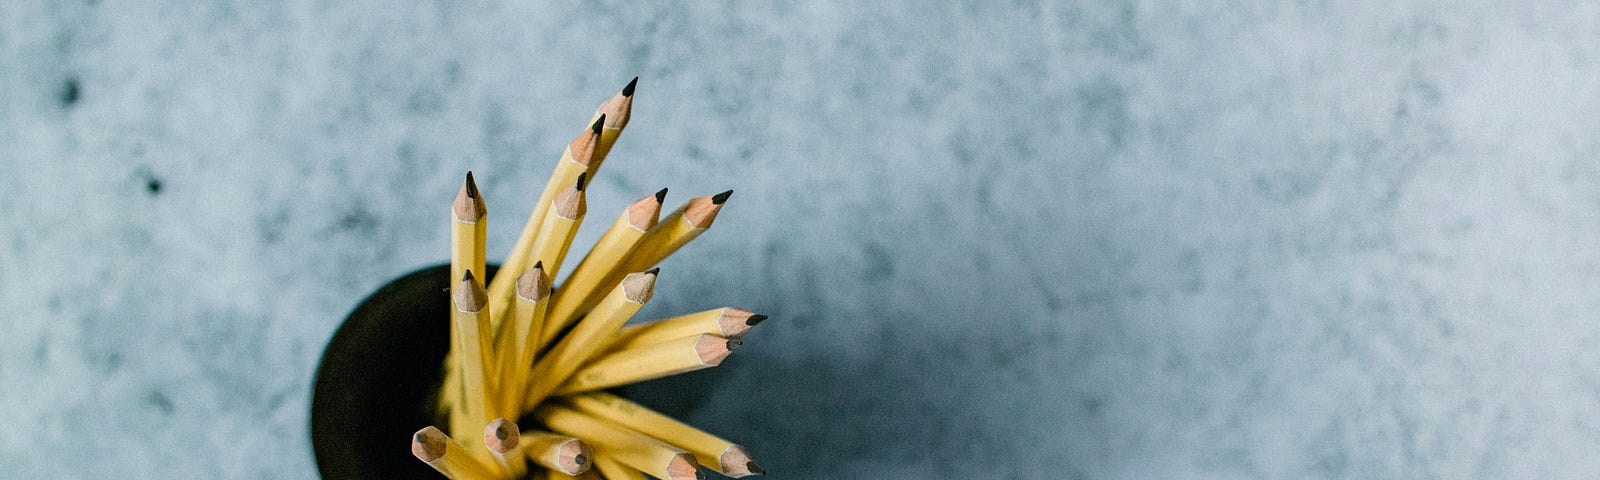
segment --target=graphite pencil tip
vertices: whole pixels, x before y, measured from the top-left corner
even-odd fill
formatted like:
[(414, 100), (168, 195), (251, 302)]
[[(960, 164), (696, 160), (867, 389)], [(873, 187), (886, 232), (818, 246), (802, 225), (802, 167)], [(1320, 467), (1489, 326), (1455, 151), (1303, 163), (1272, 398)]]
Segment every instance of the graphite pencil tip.
[(712, 197), (712, 203), (718, 205), (722, 205), (732, 194), (734, 190), (730, 190), (717, 194)]
[(758, 475), (764, 475), (765, 471), (757, 464), (753, 461), (746, 462), (746, 469), (752, 473)]
[(486, 208), (475, 182), (472, 172), (468, 171), (458, 195), (452, 204), (453, 213), (457, 219), (464, 222), (472, 223), (481, 219), (486, 212)]
[(587, 175), (587, 171), (579, 174), (576, 181), (575, 188), (578, 191), (584, 191), (586, 185)]
[(763, 314), (756, 314), (746, 319), (746, 325), (751, 326), (755, 326), (770, 317)]
[(631, 97), (633, 94), (639, 77), (636, 76), (622, 89), (621, 94), (626, 97)]
[(596, 120), (592, 125), (591, 130), (594, 135), (600, 135), (604, 124), (606, 115), (601, 113)]
[(665, 197), (669, 189), (665, 187), (655, 193), (655, 198), (657, 203), (661, 203), (664, 202)]
[(659, 275), (660, 267), (656, 267), (651, 269), (644, 272), (642, 272), (648, 274), (653, 275)]

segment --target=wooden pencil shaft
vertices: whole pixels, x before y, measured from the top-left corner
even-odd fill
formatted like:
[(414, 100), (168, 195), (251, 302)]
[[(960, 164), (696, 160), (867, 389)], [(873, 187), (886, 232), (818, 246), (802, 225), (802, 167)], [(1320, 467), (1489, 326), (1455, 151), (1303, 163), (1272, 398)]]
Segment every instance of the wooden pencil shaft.
[(413, 435), (412, 451), (415, 456), (448, 478), (462, 480), (486, 480), (497, 478), (490, 467), (472, 456), (446, 435), (431, 425), (420, 430)]
[(685, 451), (638, 433), (567, 407), (556, 405), (545, 405), (536, 410), (535, 417), (556, 432), (582, 437), (594, 449), (597, 459), (610, 458), (651, 475), (665, 479), (695, 479), (699, 473), (693, 456)]
[(613, 350), (622, 350), (637, 348), (670, 340), (700, 334), (712, 334), (727, 338), (735, 338), (741, 336), (751, 328), (749, 321), (755, 315), (749, 311), (733, 307), (723, 307), (655, 321), (625, 326), (615, 335), (609, 348)]
[[(533, 244), (550, 206), (556, 195), (575, 184), (579, 176), (585, 174), (592, 179), (595, 172), (590, 172), (589, 167), (599, 130), (594, 124), (568, 145), (535, 205), (519, 237), (501, 267), (512, 272), (520, 272), (532, 264)], [(490, 283), (489, 290), (492, 306), (503, 308), (511, 302), (515, 280), (504, 276)]]
[(730, 450), (737, 448), (737, 452), (742, 453), (743, 449), (732, 442), (696, 428), (621, 397), (606, 392), (592, 392), (565, 398), (566, 402), (573, 408), (584, 413), (671, 444), (693, 453), (699, 462), (729, 475), (760, 473), (760, 468), (753, 465), (747, 454), (742, 456), (742, 461), (724, 463), (723, 458)]
[(572, 373), (595, 353), (597, 348), (604, 345), (607, 338), (638, 311), (651, 297), (656, 276), (655, 271), (631, 274), (623, 279), (589, 316), (580, 321), (544, 356), (535, 362), (525, 405), (536, 406), (546, 397), (569, 378)]
[(709, 334), (698, 334), (640, 348), (613, 350), (588, 362), (568, 379), (566, 383), (555, 392), (556, 396), (604, 389), (707, 368), (718, 365), (729, 353), (727, 339)]
[[(459, 341), (456, 346), (461, 354), (456, 356), (462, 373), (463, 401), (461, 407), (465, 410), (466, 420), (481, 427), (471, 428), (473, 432), (492, 421), (495, 416), (491, 411), (494, 407), (489, 395), (492, 390), (488, 373), (493, 364), (490, 356), (493, 346), (489, 334), (489, 308), (486, 304), (485, 293), (472, 272), (468, 271), (457, 285), (453, 294), (452, 322)], [(463, 431), (457, 426), (452, 424), (452, 430)]]
[(580, 262), (552, 298), (547, 324), (551, 325), (549, 334), (541, 336), (541, 346), (546, 344), (577, 318), (573, 312), (590, 293), (600, 289), (603, 281), (612, 277), (613, 272), (619, 268), (621, 262), (648, 230), (656, 224), (660, 209), (660, 199), (666, 194), (664, 189), (655, 195), (637, 200), (617, 218)]
[(580, 439), (571, 436), (541, 431), (532, 431), (525, 435), (522, 453), (528, 459), (546, 468), (569, 474), (579, 474), (588, 469), (594, 457), (592, 449)]
[(639, 470), (620, 463), (613, 459), (604, 457), (595, 459), (593, 470), (596, 471), (607, 480), (648, 480), (643, 472)]

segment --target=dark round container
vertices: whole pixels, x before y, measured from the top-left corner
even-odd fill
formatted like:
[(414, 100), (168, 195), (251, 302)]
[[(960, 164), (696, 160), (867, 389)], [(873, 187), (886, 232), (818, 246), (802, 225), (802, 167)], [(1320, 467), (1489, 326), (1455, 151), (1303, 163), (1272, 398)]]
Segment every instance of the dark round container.
[[(439, 474), (413, 456), (408, 445), (413, 432), (426, 426), (442, 424), (435, 414), (443, 361), (449, 346), (449, 264), (417, 270), (392, 282), (370, 295), (345, 319), (326, 347), (316, 374), (311, 405), (310, 431), (317, 467), (324, 479), (437, 479)], [(490, 264), (485, 281), (492, 277), (499, 267)]]

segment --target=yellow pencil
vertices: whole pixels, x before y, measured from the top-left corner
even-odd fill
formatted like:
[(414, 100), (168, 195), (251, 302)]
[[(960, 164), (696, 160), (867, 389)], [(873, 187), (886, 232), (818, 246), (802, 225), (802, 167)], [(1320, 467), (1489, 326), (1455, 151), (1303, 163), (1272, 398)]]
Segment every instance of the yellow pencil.
[(610, 459), (659, 478), (673, 480), (694, 480), (700, 476), (694, 456), (683, 450), (627, 429), (567, 407), (555, 405), (545, 405), (534, 411), (535, 418), (556, 432), (579, 437), (592, 446), (598, 459)]
[(588, 444), (575, 437), (548, 432), (530, 431), (524, 434), (522, 453), (524, 457), (548, 469), (570, 475), (577, 475), (589, 470), (594, 459), (594, 453)]
[(609, 388), (717, 366), (740, 342), (709, 334), (700, 334), (637, 348), (613, 350), (588, 362), (566, 381), (554, 394), (560, 396)]
[[(485, 271), (485, 246), (487, 219), (487, 209), (473, 178), (473, 174), (469, 171), (452, 205), (451, 212), (451, 272), (449, 280), (460, 279), (467, 270), (481, 273)], [(449, 411), (453, 420), (463, 410), (456, 407), (462, 400), (458, 364), (454, 359), (457, 354), (453, 346), (446, 359), (446, 376), (439, 406)], [(452, 345), (459, 343), (452, 328)]]
[(435, 427), (429, 425), (413, 434), (411, 449), (415, 456), (447, 477), (456, 480), (487, 480), (495, 478), (488, 466), (461, 449), (453, 440)]
[(594, 160), (590, 162), (590, 174), (594, 173), (607, 157), (609, 153), (630, 119), (634, 92), (638, 79), (637, 76), (619, 92), (602, 104), (595, 113), (595, 118), (605, 117), (604, 127), (594, 154)]
[[(616, 269), (598, 284), (603, 285), (613, 284), (627, 272), (635, 272), (653, 266), (688, 243), (711, 227), (722, 206), (732, 194), (731, 190), (719, 194), (694, 198), (661, 220), (658, 224), (644, 235)], [(562, 318), (551, 316), (546, 321), (558, 323), (570, 323), (572, 319), (584, 315), (605, 296), (604, 290), (594, 290), (580, 299), (574, 297), (572, 307), (562, 306)], [(566, 303), (569, 299), (563, 298), (561, 302)]]
[(497, 418), (486, 426), (483, 432), (483, 441), (492, 457), (500, 468), (502, 473), (514, 478), (519, 477), (525, 472), (525, 461), (523, 457), (515, 452), (520, 442), (521, 434), (517, 425), (503, 418)]
[(601, 283), (620, 267), (621, 262), (648, 230), (656, 225), (667, 189), (663, 188), (655, 194), (635, 201), (616, 219), (564, 282), (561, 289), (551, 297), (547, 324), (551, 326), (548, 336), (541, 335), (539, 346), (546, 345), (555, 334), (565, 329), (576, 318), (572, 313), (585, 296), (598, 288)]
[(496, 354), (500, 360), (497, 376), (503, 385), (500, 389), (500, 399), (503, 411), (510, 415), (522, 412), (522, 394), (525, 390), (529, 370), (532, 366), (539, 334), (548, 305), (551, 288), (551, 281), (544, 271), (542, 263), (536, 262), (534, 266), (523, 273), (517, 284), (516, 301), (511, 304), (512, 312), (502, 326), (503, 330), (497, 338)]
[[(530, 258), (533, 253), (532, 247), (549, 208), (556, 195), (575, 183), (579, 175), (587, 173), (604, 124), (604, 117), (594, 120), (588, 129), (577, 137), (568, 145), (540, 196), (519, 237), (501, 267), (510, 272), (521, 272), (534, 262)], [(488, 286), (492, 305), (499, 310), (510, 303), (515, 279), (508, 275), (497, 279)], [(588, 177), (594, 177), (591, 172)]]
[(538, 405), (559, 386), (566, 381), (575, 370), (595, 354), (597, 348), (604, 345), (608, 338), (650, 300), (659, 269), (653, 269), (646, 272), (630, 274), (618, 283), (592, 313), (579, 322), (552, 348), (548, 354), (537, 360), (530, 376), (530, 387), (524, 404), (531, 408)]
[[(461, 372), (463, 402), (460, 406), (464, 411), (464, 424), (450, 426), (454, 430), (465, 431), (467, 425), (487, 425), (494, 417), (489, 392), (493, 387), (486, 383), (491, 379), (486, 373), (492, 366), (490, 355), (493, 343), (489, 336), (489, 317), (491, 312), (486, 304), (485, 292), (471, 270), (467, 270), (453, 292), (452, 323), (459, 341), (455, 346), (459, 354), (457, 358)], [(477, 433), (475, 427), (471, 433)]]
[(603, 392), (593, 392), (564, 398), (572, 408), (592, 416), (677, 446), (693, 453), (700, 464), (709, 466), (731, 477), (740, 477), (766, 473), (754, 461), (745, 448), (700, 430), (618, 396)]
[(613, 350), (624, 350), (663, 342), (669, 340), (699, 334), (712, 334), (727, 338), (738, 338), (744, 335), (749, 329), (765, 320), (767, 316), (734, 307), (725, 307), (644, 323), (625, 326), (615, 335), (609, 348)]
[(641, 471), (618, 462), (610, 458), (597, 458), (594, 463), (594, 470), (599, 472), (602, 477), (607, 480), (646, 480), (649, 478)]
[(552, 200), (552, 204), (532, 245), (531, 259), (538, 263), (542, 263), (546, 272), (553, 278), (557, 276), (570, 245), (587, 212), (585, 188), (586, 173), (581, 173), (576, 181)]

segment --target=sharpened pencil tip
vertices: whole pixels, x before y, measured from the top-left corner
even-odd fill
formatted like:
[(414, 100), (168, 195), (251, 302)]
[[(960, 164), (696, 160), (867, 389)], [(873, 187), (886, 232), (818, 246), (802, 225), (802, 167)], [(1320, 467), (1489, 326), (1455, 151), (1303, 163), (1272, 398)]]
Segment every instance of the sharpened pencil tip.
[(746, 463), (746, 469), (755, 474), (760, 475), (764, 475), (765, 471), (757, 464), (754, 461), (750, 461)]
[(469, 198), (478, 198), (479, 193), (476, 187), (472, 171), (468, 171), (466, 174), (466, 178), (465, 182), (467, 194)]
[(651, 269), (644, 272), (642, 272), (648, 274), (653, 275), (658, 275), (660, 270), (659, 266)]
[(532, 267), (538, 269), (542, 269), (542, 260), (538, 260), (540, 261), (536, 261), (535, 265)]
[(587, 176), (587, 172), (583, 172), (578, 176), (576, 181), (575, 188), (578, 191), (584, 191), (586, 184)]
[(668, 191), (668, 188), (663, 188), (657, 192), (656, 191), (655, 198), (658, 203), (663, 203), (666, 195)]
[(588, 463), (588, 459), (584, 454), (579, 453), (573, 457), (573, 462), (579, 465), (583, 465)]
[(606, 115), (601, 113), (593, 124), (591, 128), (593, 135), (600, 135), (605, 121)]
[(464, 271), (464, 274), (461, 280), (463, 282), (474, 280), (474, 276), (471, 270), (469, 269)]
[(755, 314), (746, 319), (746, 326), (755, 326), (770, 317), (763, 314)]
[(727, 350), (731, 352), (739, 348), (743, 344), (742, 338), (736, 338), (727, 338), (726, 345)]
[(712, 203), (716, 205), (722, 205), (732, 194), (734, 190), (730, 190), (717, 194), (712, 197)]
[(636, 76), (622, 89), (621, 94), (625, 97), (631, 97), (633, 94), (639, 77)]

